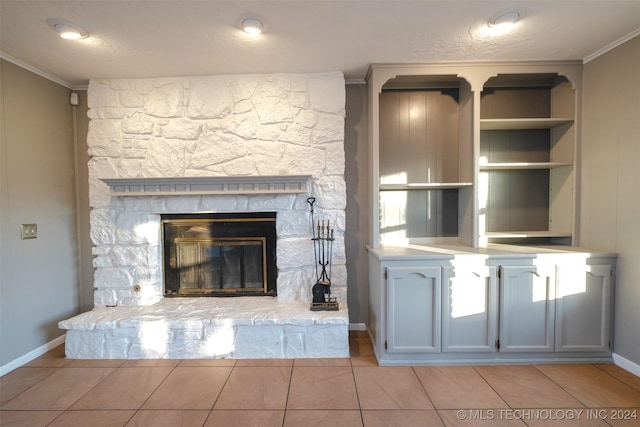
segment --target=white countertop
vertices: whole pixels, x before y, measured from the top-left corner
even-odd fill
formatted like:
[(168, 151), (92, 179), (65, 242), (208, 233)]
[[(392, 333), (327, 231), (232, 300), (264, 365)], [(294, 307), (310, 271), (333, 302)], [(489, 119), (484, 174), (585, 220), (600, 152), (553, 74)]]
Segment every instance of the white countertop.
[(381, 245), (378, 249), (367, 246), (367, 250), (375, 257), (382, 260), (420, 259), (424, 258), (434, 260), (442, 259), (444, 260), (462, 256), (496, 256), (508, 258), (525, 258), (535, 256), (579, 255), (580, 254), (604, 257), (616, 257), (615, 253), (581, 247), (556, 245), (550, 246), (533, 246), (498, 244), (490, 244), (485, 247), (476, 248), (458, 243), (439, 243), (437, 244), (413, 244), (391, 245)]

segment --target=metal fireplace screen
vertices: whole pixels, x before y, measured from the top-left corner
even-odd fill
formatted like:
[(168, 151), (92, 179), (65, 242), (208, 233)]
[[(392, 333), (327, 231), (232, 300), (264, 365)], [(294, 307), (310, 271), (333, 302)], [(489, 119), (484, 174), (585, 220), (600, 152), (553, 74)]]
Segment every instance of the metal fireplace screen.
[(163, 215), (162, 220), (164, 259), (164, 281), (165, 297), (184, 296), (213, 296), (268, 295), (273, 296), (277, 295), (276, 284), (277, 274), (275, 257), (276, 249), (275, 213), (237, 213), (231, 214)]

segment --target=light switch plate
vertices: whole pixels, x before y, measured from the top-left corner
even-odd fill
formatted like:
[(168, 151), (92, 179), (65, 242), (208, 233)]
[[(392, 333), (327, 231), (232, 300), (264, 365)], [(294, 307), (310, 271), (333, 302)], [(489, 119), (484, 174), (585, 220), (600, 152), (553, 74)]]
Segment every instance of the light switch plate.
[(37, 224), (21, 224), (21, 239), (33, 239), (37, 238)]

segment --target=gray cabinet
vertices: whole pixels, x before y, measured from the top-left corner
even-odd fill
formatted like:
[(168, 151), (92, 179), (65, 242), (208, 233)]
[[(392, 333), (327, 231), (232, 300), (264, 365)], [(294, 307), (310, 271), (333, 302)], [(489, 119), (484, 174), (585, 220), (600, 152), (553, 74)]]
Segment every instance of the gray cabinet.
[(494, 352), (496, 339), (498, 308), (498, 289), (497, 270), (495, 266), (478, 265), (472, 261), (452, 266), (443, 266), (442, 348), (443, 352)]
[(558, 281), (556, 303), (556, 330), (555, 334), (556, 352), (599, 352), (611, 350), (611, 327), (613, 268), (611, 263), (591, 265), (578, 261), (564, 263), (558, 267)]
[(520, 352), (606, 353), (611, 349), (612, 288), (614, 259), (599, 260), (603, 264), (593, 264), (584, 256), (567, 255), (559, 258), (557, 265), (519, 267), (515, 266), (501, 267), (500, 292), (501, 290), (500, 315), (499, 351), (505, 353)]
[(411, 248), (369, 248), (371, 272), (370, 305), (369, 319), (375, 353), (380, 365), (396, 365), (537, 362), (565, 360), (602, 362), (611, 360), (611, 334), (613, 307), (614, 275), (616, 259), (614, 254), (581, 251), (570, 247), (539, 247), (539, 252), (517, 253), (518, 248), (499, 244), (495, 250), (452, 249), (439, 246), (415, 246)]
[(440, 344), (441, 316), (440, 312), (441, 296), (441, 267), (389, 267), (386, 268), (388, 300), (387, 335), (387, 353), (419, 353), (440, 352)]
[(500, 267), (500, 318), (499, 351), (504, 353), (517, 352), (550, 352), (554, 350), (555, 284), (555, 265), (543, 266), (530, 265), (532, 266), (510, 266)]

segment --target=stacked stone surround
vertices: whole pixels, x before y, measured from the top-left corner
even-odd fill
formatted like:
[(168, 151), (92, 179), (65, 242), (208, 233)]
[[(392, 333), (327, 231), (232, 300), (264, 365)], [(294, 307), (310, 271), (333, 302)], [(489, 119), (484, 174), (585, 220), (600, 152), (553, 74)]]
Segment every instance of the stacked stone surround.
[[(344, 79), (340, 73), (304, 75), (267, 75), (227, 76), (132, 80), (94, 80), (90, 82), (88, 94), (90, 124), (88, 136), (91, 221), (95, 274), (95, 306), (149, 305), (162, 298), (160, 213), (240, 212), (275, 211), (277, 215), (278, 298), (282, 301), (311, 299), (310, 289), (315, 275), (308, 196), (316, 197), (315, 217), (329, 220), (336, 229), (333, 264), (333, 293), (346, 301), (346, 278), (344, 233), (346, 198), (344, 176)], [(311, 175), (310, 194), (112, 197), (101, 178), (235, 176), (259, 176), (264, 175)], [(140, 285), (141, 292), (134, 292), (134, 285)]]
[[(345, 91), (343, 74), (337, 73), (245, 75), (148, 79), (91, 80), (88, 91), (90, 125), (88, 134), (90, 218), (94, 260), (94, 301), (96, 309), (154, 305), (160, 301), (167, 304), (162, 295), (162, 257), (160, 213), (250, 212), (276, 212), (278, 281), (278, 303), (298, 303), (307, 310), (316, 273), (311, 234), (311, 221), (307, 197), (316, 197), (314, 219), (328, 220), (335, 229), (332, 275), (332, 292), (343, 308), (328, 322), (346, 330), (348, 315), (346, 311), (346, 287), (347, 281), (344, 238), (346, 195), (344, 176), (344, 137)], [(138, 196), (122, 197), (112, 195), (103, 178), (133, 178), (227, 176), (281, 176), (286, 175), (310, 175), (309, 193), (298, 194)], [(127, 322), (91, 320), (85, 312), (85, 326), (69, 321), (61, 322), (62, 328), (85, 331), (116, 328)], [(129, 357), (101, 351), (102, 357)], [(132, 328), (128, 333), (131, 337), (140, 335)]]

